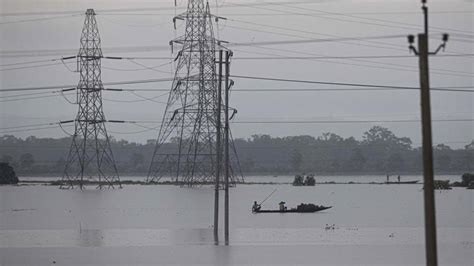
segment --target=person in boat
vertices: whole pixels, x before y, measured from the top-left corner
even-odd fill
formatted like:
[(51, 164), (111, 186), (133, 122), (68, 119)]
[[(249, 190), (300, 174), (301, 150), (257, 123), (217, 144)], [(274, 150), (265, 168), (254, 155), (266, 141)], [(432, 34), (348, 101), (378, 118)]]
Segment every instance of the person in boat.
[(285, 207), (285, 202), (281, 201), (279, 204), (279, 209), (280, 211), (284, 211), (288, 208)]
[(386, 179), (387, 177), (387, 181), (386, 181), (388, 184), (389, 180), (389, 175), (387, 173)]
[(254, 203), (252, 207), (252, 211), (255, 212), (260, 210), (261, 209), (261, 205), (259, 204), (258, 204), (255, 200)]
[(397, 180), (398, 178), (398, 183), (400, 183), (401, 179), (400, 175), (398, 175)]

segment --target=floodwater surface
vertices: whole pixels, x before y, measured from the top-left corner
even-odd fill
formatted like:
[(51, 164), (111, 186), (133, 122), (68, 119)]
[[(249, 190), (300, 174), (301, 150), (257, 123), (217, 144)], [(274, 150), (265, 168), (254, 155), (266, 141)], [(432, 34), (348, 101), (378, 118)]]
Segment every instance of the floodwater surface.
[[(212, 187), (184, 188), (169, 185), (147, 186), (135, 185), (113, 190), (62, 190), (52, 186), (0, 186), (0, 265), (9, 265), (197, 265), (424, 265), (423, 185), (318, 185), (314, 187), (295, 187), (288, 185), (277, 184), (273, 185), (240, 185), (230, 190), (230, 242), (228, 246), (223, 243), (223, 227), (220, 223), (220, 242), (216, 245), (213, 236), (213, 208), (214, 192)], [(459, 188), (448, 191), (436, 191), (436, 198), (439, 256), (440, 265), (472, 265), (474, 250), (474, 230), (473, 191)], [(274, 193), (261, 207), (267, 209), (277, 209), (279, 201), (285, 201), (288, 207), (293, 207), (300, 203), (311, 203), (334, 207), (320, 213), (284, 214), (253, 214), (250, 210), (254, 200), (261, 201), (276, 189)]]

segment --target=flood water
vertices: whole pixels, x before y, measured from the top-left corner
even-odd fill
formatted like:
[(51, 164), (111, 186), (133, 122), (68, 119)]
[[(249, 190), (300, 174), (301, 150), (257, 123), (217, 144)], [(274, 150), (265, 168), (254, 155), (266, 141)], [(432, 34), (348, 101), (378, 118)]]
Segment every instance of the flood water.
[[(423, 195), (422, 185), (336, 185), (328, 184), (311, 187), (295, 187), (285, 184), (266, 185), (240, 185), (230, 190), (230, 243), (227, 247), (223, 242), (223, 226), (221, 225), (220, 243), (215, 245), (212, 226), (214, 193), (212, 187), (184, 188), (169, 185), (149, 186), (135, 185), (113, 190), (62, 190), (52, 186), (0, 186), (0, 265), (7, 265), (240, 265), (424, 265), (424, 240)], [(471, 265), (474, 260), (474, 192), (463, 188), (455, 188), (451, 191), (436, 191), (439, 265)], [(253, 200), (260, 201), (276, 189), (275, 193), (262, 205), (263, 209), (276, 209), (279, 202), (284, 200), (290, 208), (302, 202), (334, 207), (323, 212), (302, 214), (252, 214), (250, 210)], [(274, 181), (274, 177), (256, 178), (257, 180)], [(334, 229), (326, 229), (326, 225), (334, 225)]]

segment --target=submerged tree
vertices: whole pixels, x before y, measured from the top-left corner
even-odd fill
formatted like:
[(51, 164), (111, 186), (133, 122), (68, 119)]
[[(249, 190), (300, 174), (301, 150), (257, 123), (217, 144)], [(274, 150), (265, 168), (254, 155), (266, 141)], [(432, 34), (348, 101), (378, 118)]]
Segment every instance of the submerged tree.
[(0, 184), (17, 184), (19, 181), (13, 168), (7, 163), (0, 162)]
[(300, 175), (296, 175), (293, 182), (293, 186), (304, 186), (304, 177)]

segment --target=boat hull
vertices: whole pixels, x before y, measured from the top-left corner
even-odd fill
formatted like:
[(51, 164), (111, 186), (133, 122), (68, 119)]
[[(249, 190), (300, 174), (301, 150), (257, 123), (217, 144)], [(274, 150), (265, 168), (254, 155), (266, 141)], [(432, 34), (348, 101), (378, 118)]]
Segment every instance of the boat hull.
[(254, 213), (312, 213), (326, 210), (332, 208), (332, 206), (326, 207), (323, 206), (318, 208), (307, 210), (299, 210), (295, 209), (283, 210), (262, 210), (254, 211)]
[(385, 182), (385, 184), (416, 184), (420, 181), (417, 180), (415, 181), (403, 181), (399, 182), (395, 181), (394, 182), (390, 181), (389, 182)]

